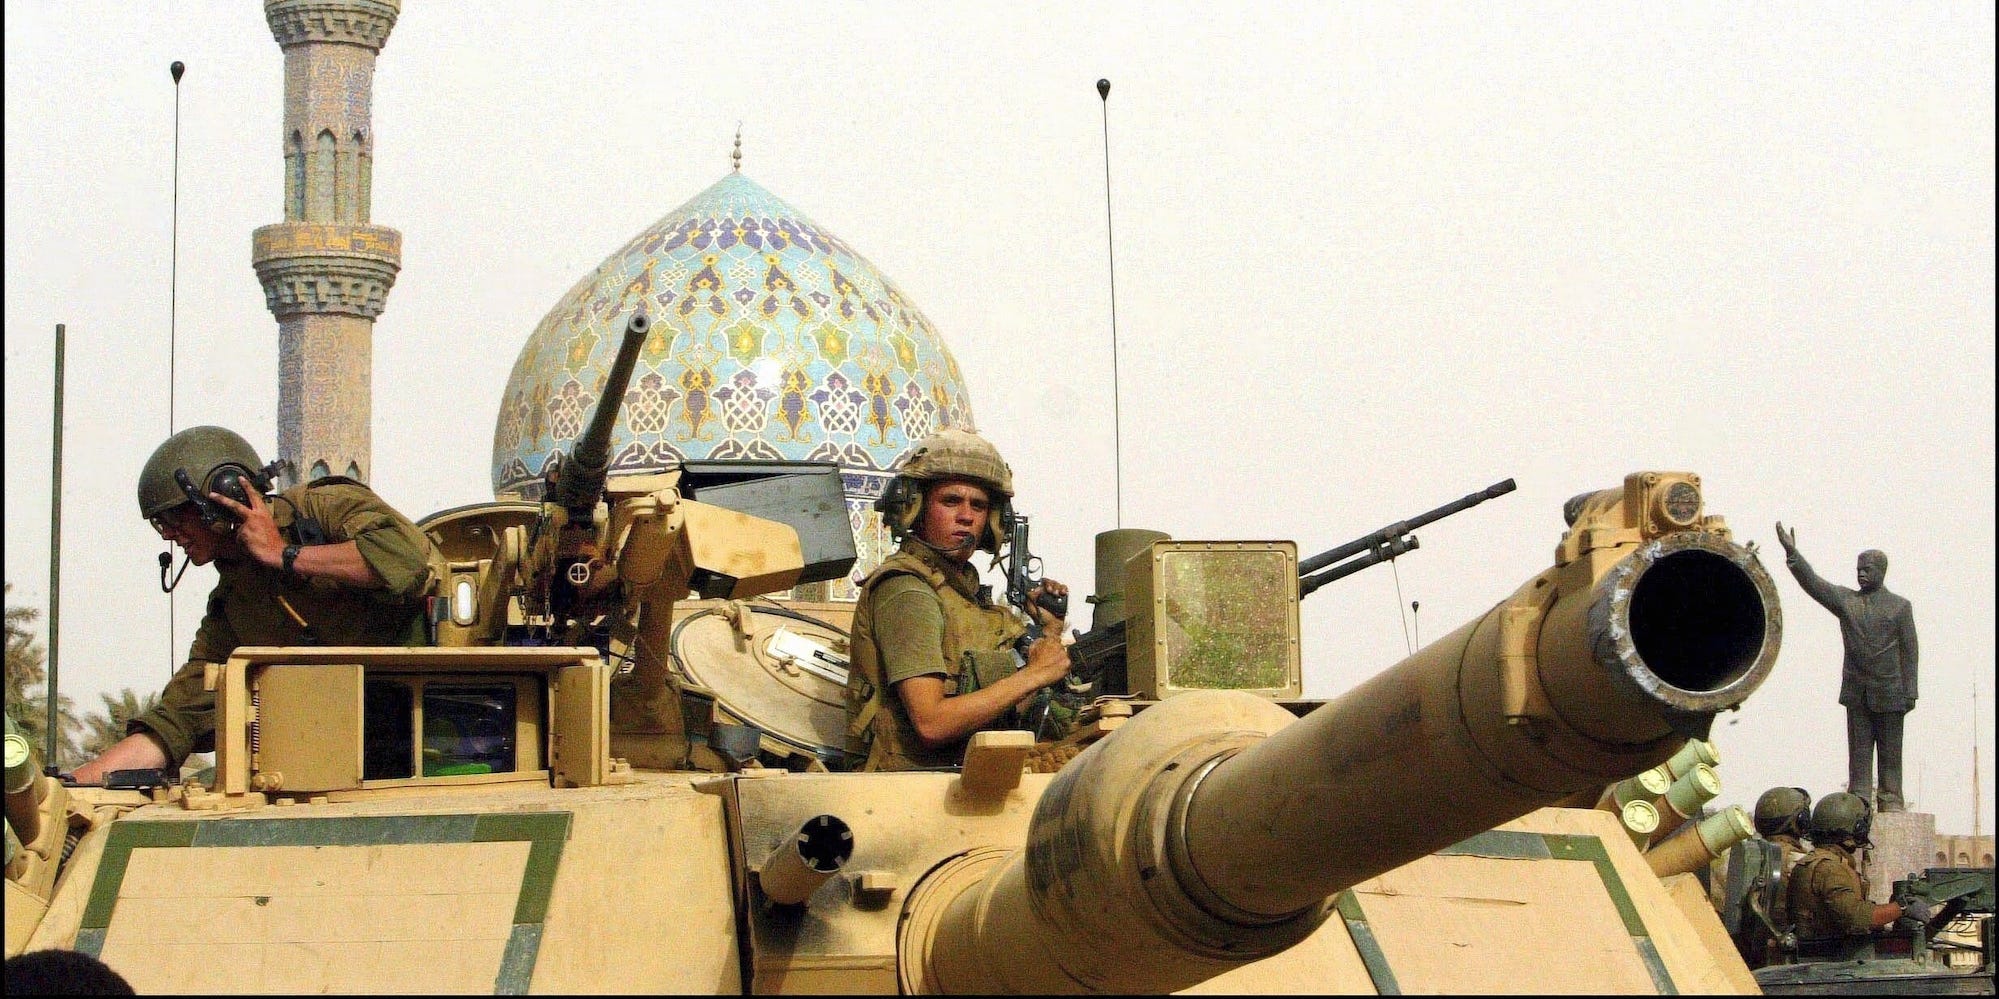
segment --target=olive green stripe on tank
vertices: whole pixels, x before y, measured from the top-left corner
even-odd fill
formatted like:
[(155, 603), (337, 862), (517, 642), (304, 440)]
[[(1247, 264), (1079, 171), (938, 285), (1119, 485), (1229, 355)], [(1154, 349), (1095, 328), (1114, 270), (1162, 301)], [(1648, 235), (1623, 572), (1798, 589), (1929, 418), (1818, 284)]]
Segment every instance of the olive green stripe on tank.
[(1545, 834), (1544, 838), (1551, 855), (1558, 859), (1587, 861), (1594, 865), (1608, 895), (1616, 907), (1659, 994), (1678, 994), (1677, 989), (1621, 877), (1617, 871), (1600, 839), (1594, 836)]
[(472, 843), (477, 815), (415, 815), (374, 817), (337, 817), (306, 819), (240, 819), (196, 822), (201, 827), (192, 845), (199, 847), (348, 846)]
[(1388, 960), (1370, 926), (1354, 892), (1347, 890), (1340, 893), (1336, 899), (1336, 906), (1346, 924), (1349, 934), (1378, 994), (1383, 995), (1400, 995), (1401, 991)]
[(1677, 989), (1650, 936), (1633, 938), (1657, 991), (1661, 995), (1678, 995)]
[(1623, 881), (1599, 838), (1585, 835), (1543, 834), (1513, 831), (1495, 830), (1475, 835), (1441, 851), (1438, 855), (1463, 855), (1509, 859), (1582, 861), (1592, 864), (1656, 987), (1661, 994), (1677, 994), (1677, 990)]
[(544, 921), (560, 859), (571, 824), (571, 814), (567, 812), (543, 813), (500, 813), (479, 815), (472, 842), (527, 841), (531, 844), (514, 919), (515, 924), (540, 924)]
[(508, 939), (492, 991), (496, 995), (522, 995), (528, 993), (543, 931), (542, 923), (514, 925)]
[(102, 930), (108, 926), (129, 861), (132, 850), (140, 848), (168, 848), (189, 846), (194, 840), (199, 822), (123, 822), (112, 825), (81, 923), (81, 928)]
[(153, 848), (403, 845), (525, 841), (529, 844), (514, 921), (494, 987), (497, 994), (525, 994), (534, 971), (553, 884), (571, 825), (571, 813), (565, 812), (275, 819), (209, 819), (190, 821), (117, 823), (110, 830), (77, 937), (76, 949), (94, 956), (100, 955), (134, 849)]
[(1627, 932), (1634, 937), (1650, 937), (1648, 932), (1621, 878), (1599, 839), (1591, 836), (1549, 834), (1545, 838), (1551, 855), (1556, 859), (1585, 861), (1593, 864), (1618, 912)]
[(1438, 852), (1439, 856), (1463, 855), (1507, 859), (1552, 860), (1549, 843), (1541, 834), (1499, 830), (1494, 830), (1477, 834)]
[(83, 928), (78, 931), (74, 949), (79, 952), (95, 958), (101, 958), (102, 948), (105, 940), (106, 930), (102, 928)]

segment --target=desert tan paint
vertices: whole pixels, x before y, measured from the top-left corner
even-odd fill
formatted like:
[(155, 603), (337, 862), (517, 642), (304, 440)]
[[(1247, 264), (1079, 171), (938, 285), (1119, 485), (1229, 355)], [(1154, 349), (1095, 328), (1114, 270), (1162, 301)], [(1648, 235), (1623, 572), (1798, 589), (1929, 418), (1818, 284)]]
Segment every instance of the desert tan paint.
[[(78, 847), (27, 947), (74, 946), (113, 823), (562, 814), (567, 822), (527, 985), (534, 992), (894, 991), (989, 945), (984, 965), (1023, 971), (1038, 986), (1075, 988), (1035, 971), (1067, 946), (1097, 948), (1106, 958), (1100, 988), (1278, 992), (1373, 990), (1369, 953), (1408, 989), (1419, 985), (1492, 991), (1546, 971), (1535, 944), (1576, 918), (1613, 959), (1572, 964), (1580, 988), (1651, 988), (1643, 952), (1611, 916), (1603, 868), (1569, 859), (1423, 854), (1512, 814), (1500, 829), (1594, 842), (1643, 923), (1660, 969), (1681, 991), (1734, 989), (1747, 975), (1731, 947), (1705, 943), (1608, 812), (1532, 808), (1667, 758), (1681, 741), (1652, 727), (1641, 699), (1560, 686), (1588, 681), (1545, 666), (1587, 642), (1522, 638), (1521, 622), (1585, 618), (1561, 609), (1638, 552), (1676, 535), (1656, 530), (1659, 488), (1692, 477), (1643, 473), (1585, 501), (1551, 568), (1498, 610), (1446, 640), (1479, 668), (1467, 698), (1480, 719), (1460, 719), (1470, 738), (1520, 772), (1479, 773), (1491, 786), (1448, 785), (1471, 798), (1436, 805), (1466, 825), (1420, 845), (1405, 829), (1426, 788), (1371, 811), (1366, 800), (1312, 801), (1208, 831), (1196, 820), (1169, 862), (1197, 869), (1212, 888), (1203, 904), (1277, 915), (1306, 881), (1362, 913), (1371, 942), (1363, 946), (1328, 899), (1278, 921), (1290, 947), (1253, 961), (1199, 960), (1206, 973), (1186, 978), (1181, 931), (1115, 922), (1066, 941), (1019, 922), (987, 938), (978, 925), (1019, 911), (1022, 845), (1058, 843), (1033, 825), (1078, 803), (1072, 783), (1113, 756), (1124, 761), (1095, 777), (1115, 825), (1165, 823), (1174, 809), (1209, 795), (1255, 805), (1259, 777), (1244, 785), (1226, 767), (1279, 777), (1331, 752), (1409, 754), (1411, 739), (1351, 741), (1337, 722), (1389, 705), (1377, 720), (1457, 718), (1432, 709), (1430, 666), (1404, 664), (1343, 712), (1331, 704), (1303, 722), (1255, 697), (1194, 692), (1139, 712), (1059, 773), (1011, 780), (938, 774), (638, 774), (607, 764), (598, 787), (556, 788), (547, 782), (421, 783), (292, 799), (252, 792), (250, 675), (258, 662), (369, 663), (370, 650), (251, 650), (215, 672), (225, 725), (218, 797), (267, 803), (251, 812), (196, 811), (113, 792), (81, 792), (69, 813), (94, 826)], [(531, 846), (502, 841), (368, 846), (139, 848), (102, 943), (114, 967), (159, 986), (228, 992), (275, 986), (352, 988), (393, 972), (404, 987), (491, 989), (504, 896), (519, 893)], [(794, 907), (768, 905), (745, 870), (807, 817), (837, 814), (855, 830), (856, 848), (845, 869)], [(644, 748), (671, 765), (677, 703), (628, 698), (626, 738), (611, 738), (609, 753)], [(1623, 753), (1591, 750), (1595, 734), (1548, 729), (1549, 705), (1596, 703), (1644, 747)], [(403, 650), (437, 672), (474, 673), (578, 651), (474, 648)], [(1440, 932), (1437, 915), (1502, 893), (1520, 918), (1482, 923), (1474, 941)], [(1171, 762), (1191, 771), (1224, 756), (1202, 785), (1133, 809), (1139, 792)], [(228, 916), (196, 957), (175, 957), (191, 939), (170, 921), (199, 899)], [(462, 925), (450, 956), (425, 948), (412, 928), (437, 918), (439, 896)], [(452, 542), (473, 555), (496, 573), (519, 553), (470, 533)], [(660, 564), (758, 566), (695, 551), (687, 511), (677, 504), (686, 547)], [(613, 640), (624, 650), (665, 635), (675, 615), (659, 612)], [(603, 713), (620, 714), (616, 697), (592, 726), (552, 710), (549, 725), (585, 728), (589, 756), (602, 755)], [(1363, 825), (1330, 845), (1294, 829), (1345, 815)], [(1097, 875), (1059, 865), (1040, 869), (1073, 890), (1098, 890)], [(1538, 726), (1554, 763), (1526, 758), (1513, 730)], [(636, 670), (669, 694), (660, 642)], [(1713, 529), (1695, 546), (1722, 560), (1739, 557)], [(948, 891), (938, 883), (954, 861), (973, 876)], [(911, 937), (905, 913), (926, 915), (935, 932)], [(1242, 834), (1261, 822), (1286, 829), (1277, 839)], [(1530, 666), (1531, 685), (1503, 690)], [(345, 889), (388, 884), (380, 896)]]

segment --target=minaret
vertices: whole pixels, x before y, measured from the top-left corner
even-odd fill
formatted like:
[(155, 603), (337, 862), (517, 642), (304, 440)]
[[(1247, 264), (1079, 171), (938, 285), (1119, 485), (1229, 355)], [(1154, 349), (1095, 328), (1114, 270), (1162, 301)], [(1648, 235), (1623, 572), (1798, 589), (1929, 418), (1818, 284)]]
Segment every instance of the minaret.
[(401, 236), (396, 230), (369, 224), (373, 135), (370, 114), (374, 62), (398, 16), (400, 0), (265, 0), (266, 18), (286, 61), (282, 142), (285, 166), (284, 221), (253, 232), (252, 262), (279, 327), (278, 456), (289, 460), (300, 480), (338, 473), (367, 481), (371, 468), (371, 331), (399, 269)]

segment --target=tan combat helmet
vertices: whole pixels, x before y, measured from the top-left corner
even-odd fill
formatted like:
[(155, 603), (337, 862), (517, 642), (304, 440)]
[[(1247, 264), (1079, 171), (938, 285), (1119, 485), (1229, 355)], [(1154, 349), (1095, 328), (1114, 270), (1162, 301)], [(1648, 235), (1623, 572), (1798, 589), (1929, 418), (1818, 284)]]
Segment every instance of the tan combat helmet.
[(1014, 493), (1011, 471), (995, 447), (972, 430), (951, 427), (918, 441), (908, 452), (898, 474), (875, 504), (898, 541), (912, 530), (921, 509), (925, 483), (948, 480), (968, 480), (988, 490), (993, 510), (979, 548), (995, 555), (1007, 540), (1005, 525)]

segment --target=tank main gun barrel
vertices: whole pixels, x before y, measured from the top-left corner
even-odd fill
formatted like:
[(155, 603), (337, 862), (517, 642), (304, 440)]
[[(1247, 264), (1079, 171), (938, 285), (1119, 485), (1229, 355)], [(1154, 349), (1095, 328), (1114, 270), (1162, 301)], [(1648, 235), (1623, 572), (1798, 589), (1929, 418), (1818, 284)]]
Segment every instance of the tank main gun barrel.
[(638, 310), (627, 320), (623, 339), (590, 422), (561, 466), (555, 488), (555, 501), (576, 518), (587, 518), (601, 499), (609, 465), (613, 430), (639, 354), (647, 337), (650, 324), (646, 313)]
[(906, 926), (935, 928), (919, 941), (905, 928), (904, 947), (920, 949), (921, 988), (955, 992), (1170, 992), (1287, 948), (1318, 929), (1338, 892), (1575, 793), (1665, 762), (1718, 711), (1737, 705), (1762, 682), (1775, 660), (1782, 630), (1775, 588), (1754, 553), (1730, 541), (1718, 517), (1665, 533), (1618, 522), (1626, 511), (1608, 499), (1574, 531), (1596, 532), (1558, 549), (1558, 562), (1489, 612), (1299, 720), (1273, 702), (1236, 691), (1197, 691), (1168, 699), (1140, 713), (1061, 770), (1039, 800), (1024, 849), (999, 856), (974, 852), (939, 868), (909, 903), (937, 915)]

